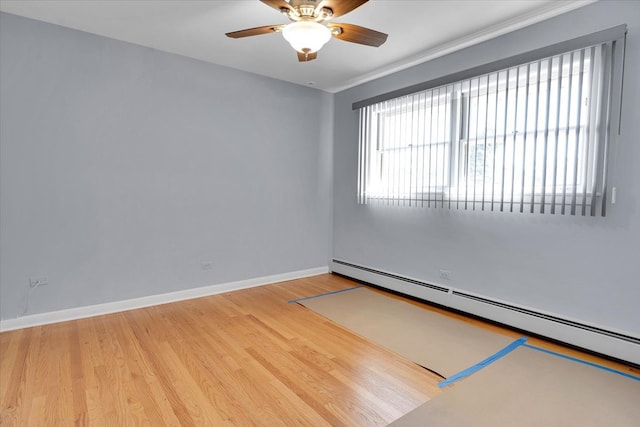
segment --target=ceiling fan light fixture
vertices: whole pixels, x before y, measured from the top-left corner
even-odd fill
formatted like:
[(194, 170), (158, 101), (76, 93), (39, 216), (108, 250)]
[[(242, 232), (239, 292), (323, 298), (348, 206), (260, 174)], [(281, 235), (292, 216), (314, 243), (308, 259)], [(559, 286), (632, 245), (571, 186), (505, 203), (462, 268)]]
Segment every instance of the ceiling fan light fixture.
[(318, 51), (322, 46), (328, 42), (331, 37), (331, 31), (325, 26), (316, 22), (310, 21), (298, 21), (286, 25), (282, 31), (283, 36), (296, 51), (303, 53), (313, 53)]

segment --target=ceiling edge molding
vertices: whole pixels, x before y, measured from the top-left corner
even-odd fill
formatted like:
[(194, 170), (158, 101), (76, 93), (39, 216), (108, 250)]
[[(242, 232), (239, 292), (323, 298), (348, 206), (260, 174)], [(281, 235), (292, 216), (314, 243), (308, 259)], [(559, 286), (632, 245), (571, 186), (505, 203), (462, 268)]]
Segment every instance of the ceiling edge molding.
[(446, 55), (520, 29), (588, 5), (595, 3), (600, 0), (578, 0), (569, 2), (551, 2), (547, 8), (523, 15), (452, 41), (422, 52), (411, 58), (394, 63), (346, 82), (342, 85), (324, 89), (326, 92), (336, 93), (385, 76), (392, 74)]

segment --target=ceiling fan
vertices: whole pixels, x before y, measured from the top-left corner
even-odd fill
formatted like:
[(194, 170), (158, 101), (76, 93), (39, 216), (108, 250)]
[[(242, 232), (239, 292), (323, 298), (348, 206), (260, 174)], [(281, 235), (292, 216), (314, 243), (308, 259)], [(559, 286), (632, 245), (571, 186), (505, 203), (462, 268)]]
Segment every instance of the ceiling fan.
[(238, 38), (280, 32), (296, 51), (300, 62), (310, 61), (317, 58), (317, 52), (332, 36), (344, 41), (377, 47), (383, 44), (386, 40), (388, 35), (371, 29), (351, 24), (326, 22), (350, 12), (368, 1), (364, 0), (260, 0), (265, 4), (279, 11), (293, 22), (283, 25), (269, 25), (226, 33), (227, 37)]

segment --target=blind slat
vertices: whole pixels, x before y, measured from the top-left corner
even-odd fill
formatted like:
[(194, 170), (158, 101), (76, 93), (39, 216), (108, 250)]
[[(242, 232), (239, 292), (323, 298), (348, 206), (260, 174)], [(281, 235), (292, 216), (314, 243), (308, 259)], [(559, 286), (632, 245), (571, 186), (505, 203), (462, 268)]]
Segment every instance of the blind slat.
[(615, 67), (615, 53), (617, 42), (613, 41), (610, 46), (610, 59), (608, 62), (609, 68), (608, 83), (608, 87), (606, 91), (607, 96), (606, 103), (606, 121), (605, 119), (606, 129), (604, 132), (604, 158), (602, 162), (603, 167), (602, 174), (602, 190), (601, 215), (602, 217), (606, 216), (607, 205), (606, 201), (608, 196), (608, 171), (609, 173), (608, 163), (610, 146), (611, 124), (611, 116), (613, 100), (613, 87), (616, 68)]
[[(578, 161), (581, 148), (581, 126), (575, 126), (575, 135), (576, 145), (574, 159), (574, 171), (572, 185), (571, 215), (575, 215), (576, 211), (576, 205), (578, 182)], [(582, 100), (584, 76), (584, 59), (585, 57), (583, 49), (579, 52), (580, 58), (579, 80), (578, 87), (578, 100)], [(577, 113), (576, 115), (578, 122), (582, 114), (582, 102), (579, 102), (577, 106)]]
[(527, 67), (524, 105), (525, 109), (524, 113), (523, 134), (522, 164), (521, 179), (521, 188), (520, 207), (519, 211), (524, 213), (524, 203), (525, 185), (527, 157), (526, 158), (528, 136), (527, 132), (528, 128), (529, 95), (530, 87), (530, 73), (532, 64), (528, 64)]
[[(584, 167), (583, 180), (582, 212), (582, 216), (586, 216), (589, 172), (591, 150), (585, 148), (586, 154), (586, 158)], [(592, 132), (591, 124), (596, 118), (597, 114), (593, 112), (593, 108), (589, 110), (590, 119), (587, 123), (585, 131), (588, 141), (588, 145), (590, 146), (596, 132)], [(590, 53), (590, 76), (594, 76), (596, 67), (595, 68), (596, 56), (596, 48), (591, 46)], [(594, 105), (594, 96), (597, 89), (593, 88), (598, 86), (597, 81), (596, 84), (590, 84), (590, 90), (589, 102)]]
[(553, 60), (551, 57), (547, 62), (547, 71), (546, 94), (545, 114), (543, 134), (543, 151), (542, 162), (543, 164), (541, 174), (542, 183), (541, 184), (541, 190), (540, 213), (545, 213), (545, 206), (547, 189), (546, 185), (547, 177), (547, 165), (548, 145), (549, 129), (550, 109), (552, 78), (552, 70)]
[(514, 191), (515, 185), (515, 169), (516, 149), (518, 129), (518, 109), (519, 105), (520, 85), (520, 67), (517, 67), (516, 72), (516, 87), (514, 107), (513, 115), (513, 119), (514, 127), (512, 137), (512, 146), (511, 171), (511, 182), (510, 186), (511, 190), (510, 195), (510, 204), (509, 211), (513, 212)]
[(559, 57), (557, 85), (556, 91), (557, 97), (555, 122), (554, 143), (554, 154), (552, 158), (552, 188), (550, 213), (555, 215), (556, 196), (558, 153), (560, 122), (562, 99), (563, 66), (564, 54)]
[(541, 85), (540, 79), (542, 68), (542, 61), (537, 61), (537, 73), (535, 107), (535, 114), (534, 125), (535, 127), (533, 139), (532, 172), (530, 204), (530, 213), (534, 213), (535, 207), (535, 197), (537, 170), (537, 161), (538, 139), (538, 123), (540, 112), (540, 91)]
[[(567, 194), (567, 179), (569, 164), (569, 151), (570, 147), (569, 140), (571, 120), (572, 105), (571, 101), (572, 97), (573, 83), (574, 59), (574, 52), (572, 52), (569, 57), (569, 64), (568, 87), (567, 101), (568, 105), (566, 110), (565, 125), (565, 133), (564, 137), (565, 141), (565, 149), (563, 170), (562, 191), (561, 213), (563, 216), (566, 212)], [(575, 164), (571, 167), (576, 168)]]
[(504, 184), (505, 184), (506, 164), (506, 154), (507, 134), (508, 112), (509, 88), (509, 84), (510, 70), (507, 70), (506, 81), (506, 86), (504, 100), (504, 113), (503, 128), (502, 147), (501, 172), (500, 181), (501, 185), (500, 192), (500, 209), (501, 213), (504, 209), (504, 193), (505, 189)]

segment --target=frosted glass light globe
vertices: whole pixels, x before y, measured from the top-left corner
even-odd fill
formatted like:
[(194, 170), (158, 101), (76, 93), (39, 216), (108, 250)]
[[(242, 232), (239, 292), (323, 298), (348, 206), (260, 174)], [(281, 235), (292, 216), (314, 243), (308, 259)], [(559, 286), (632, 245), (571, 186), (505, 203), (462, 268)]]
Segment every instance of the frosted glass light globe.
[(331, 31), (325, 26), (313, 21), (298, 21), (287, 25), (282, 31), (283, 36), (295, 50), (304, 53), (310, 53), (317, 52), (331, 37)]

